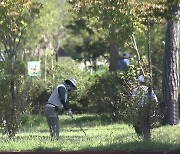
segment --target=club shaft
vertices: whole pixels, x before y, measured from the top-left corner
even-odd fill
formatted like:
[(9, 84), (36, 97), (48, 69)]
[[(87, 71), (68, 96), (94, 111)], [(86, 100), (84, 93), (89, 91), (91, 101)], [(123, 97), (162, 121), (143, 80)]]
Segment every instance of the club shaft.
[(78, 127), (79, 127), (83, 132), (87, 137), (87, 135), (80, 125), (77, 123), (76, 118), (75, 120), (72, 116), (72, 118), (75, 122)]

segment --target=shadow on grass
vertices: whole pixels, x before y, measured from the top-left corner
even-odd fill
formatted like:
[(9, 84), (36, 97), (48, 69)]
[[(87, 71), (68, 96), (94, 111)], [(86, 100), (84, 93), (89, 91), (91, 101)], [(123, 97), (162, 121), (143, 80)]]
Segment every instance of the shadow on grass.
[(56, 151), (60, 151), (60, 148), (52, 148), (40, 146), (41, 147), (36, 148), (31, 151), (36, 152), (47, 152)]
[(132, 152), (137, 152), (135, 151), (144, 152), (164, 152), (168, 153), (174, 151), (179, 151), (180, 153), (180, 146), (178, 145), (171, 144), (165, 143), (161, 143), (155, 142), (139, 141), (140, 142), (135, 141), (137, 142), (121, 143), (115, 143), (108, 145), (101, 145), (94, 147), (93, 146), (82, 149), (86, 151), (91, 150), (98, 151), (96, 150), (105, 151), (111, 151), (116, 150)]
[[(141, 142), (122, 143), (117, 143), (109, 145), (103, 146), (98, 146), (96, 147), (90, 146), (86, 148), (82, 149), (78, 151), (61, 151), (60, 152), (61, 148), (53, 148), (43, 147), (41, 146), (33, 150), (33, 152), (42, 152), (46, 153), (50, 152), (65, 153), (80, 153), (80, 154), (84, 153), (88, 154), (89, 153), (98, 153), (96, 154), (104, 153), (109, 153), (111, 154), (116, 153), (120, 154), (124, 153), (131, 154), (154, 154), (152, 153), (159, 154), (178, 154), (180, 151), (180, 147), (177, 146), (175, 149), (174, 145), (166, 143), (165, 144), (154, 142), (143, 142), (143, 141)], [(173, 149), (173, 150), (170, 149), (174, 148)]]

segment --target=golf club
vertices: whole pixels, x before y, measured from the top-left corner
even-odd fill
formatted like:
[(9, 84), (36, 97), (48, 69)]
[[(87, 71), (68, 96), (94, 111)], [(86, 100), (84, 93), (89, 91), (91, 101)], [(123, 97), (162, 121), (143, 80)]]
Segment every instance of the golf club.
[(76, 119), (72, 116), (70, 116), (76, 124), (83, 132), (85, 135), (86, 137), (87, 135), (80, 125), (77, 123)]

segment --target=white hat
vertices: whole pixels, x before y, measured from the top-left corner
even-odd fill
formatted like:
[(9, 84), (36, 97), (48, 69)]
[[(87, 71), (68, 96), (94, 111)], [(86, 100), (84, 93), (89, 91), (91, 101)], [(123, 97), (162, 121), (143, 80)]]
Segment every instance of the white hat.
[(141, 82), (145, 82), (144, 77), (145, 76), (141, 75), (138, 77), (138, 81)]
[(77, 88), (77, 84), (76, 86), (77, 82), (74, 78), (70, 78), (65, 81), (70, 81), (72, 83), (75, 88)]

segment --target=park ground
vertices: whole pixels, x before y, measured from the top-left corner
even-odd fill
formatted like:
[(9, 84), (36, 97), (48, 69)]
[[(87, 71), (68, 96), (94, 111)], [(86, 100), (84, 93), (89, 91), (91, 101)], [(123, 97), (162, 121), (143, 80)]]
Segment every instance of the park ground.
[[(67, 154), (72, 153), (78, 154), (76, 153), (84, 154), (93, 153), (97, 154), (106, 153), (110, 154), (117, 153), (129, 153), (127, 154), (134, 153), (169, 153), (180, 153), (180, 125), (172, 126), (164, 126), (152, 129), (152, 136), (151, 141), (143, 141), (143, 139), (135, 134), (135, 132), (131, 125), (126, 124), (121, 121), (112, 121), (108, 115), (93, 115), (84, 114), (80, 115), (73, 115), (76, 119), (77, 124), (67, 115), (60, 116), (60, 124), (61, 128), (60, 133), (60, 139), (57, 141), (52, 141), (49, 137), (48, 127), (44, 116), (30, 116), (28, 115), (22, 119), (22, 125), (19, 131), (16, 135), (14, 139), (8, 139), (6, 135), (1, 135), (0, 138), (1, 141), (0, 146), (0, 154), (17, 153), (44, 153), (48, 154), (63, 153)], [(81, 130), (79, 126), (82, 127), (86, 134)]]

